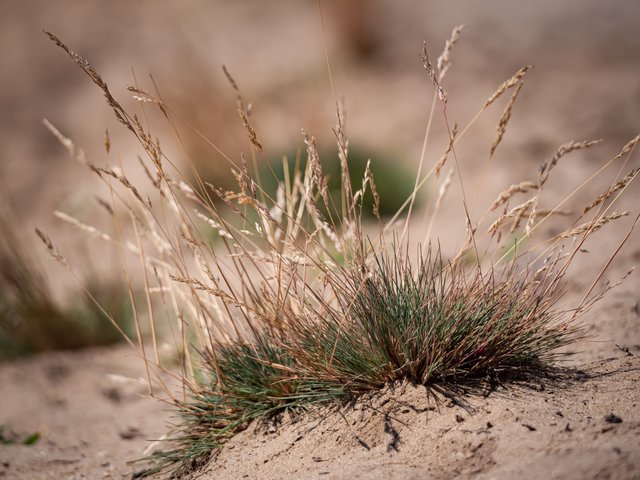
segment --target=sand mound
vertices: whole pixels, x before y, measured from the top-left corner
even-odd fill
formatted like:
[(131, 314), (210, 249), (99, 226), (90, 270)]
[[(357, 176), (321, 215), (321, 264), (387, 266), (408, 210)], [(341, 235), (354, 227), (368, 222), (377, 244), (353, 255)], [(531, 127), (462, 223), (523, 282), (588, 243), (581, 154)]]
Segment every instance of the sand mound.
[(570, 375), (570, 385), (547, 383), (521, 388), (499, 386), (487, 396), (477, 395), (467, 398), (465, 404), (430, 394), (424, 387), (403, 385), (360, 400), (353, 405), (321, 410), (297, 417), (286, 416), (279, 422), (253, 424), (235, 437), (205, 465), (185, 477), (189, 479), (238, 479), (325, 478), (329, 479), (520, 478), (633, 478), (640, 470), (640, 358), (632, 355), (597, 362)]

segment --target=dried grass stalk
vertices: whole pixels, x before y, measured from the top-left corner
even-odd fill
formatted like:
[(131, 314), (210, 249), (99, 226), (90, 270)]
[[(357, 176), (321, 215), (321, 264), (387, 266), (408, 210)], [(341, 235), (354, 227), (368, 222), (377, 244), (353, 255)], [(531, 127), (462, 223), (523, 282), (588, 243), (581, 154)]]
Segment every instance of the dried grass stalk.
[(307, 151), (310, 173), (311, 188), (317, 187), (325, 205), (328, 209), (331, 205), (328, 188), (328, 181), (326, 176), (324, 173), (317, 149), (316, 144), (316, 138), (308, 135), (306, 131), (302, 129), (302, 132)]
[(132, 124), (127, 113), (124, 109), (115, 99), (112, 95), (106, 83), (102, 78), (89, 63), (88, 61), (70, 49), (56, 36), (48, 31), (44, 30), (44, 32), (55, 44), (66, 52), (71, 58), (91, 79), (103, 92), (108, 104), (113, 110), (117, 119), (126, 127), (136, 135), (138, 135)]
[(347, 124), (347, 120), (346, 111), (343, 98), (337, 102), (336, 110), (337, 120), (333, 131), (336, 138), (341, 175), (341, 185), (343, 193), (342, 197), (343, 207), (346, 211), (346, 215), (350, 221), (354, 221), (355, 211), (355, 205), (352, 200), (353, 196), (348, 160), (349, 148), (349, 143), (346, 132)]
[(602, 138), (597, 140), (577, 142), (571, 141), (560, 146), (552, 158), (549, 162), (545, 162), (540, 166), (539, 173), (539, 184), (541, 188), (549, 178), (549, 174), (557, 164), (561, 158), (571, 152), (578, 150), (589, 148), (602, 142)]
[(70, 156), (79, 162), (85, 165), (89, 163), (87, 159), (86, 155), (82, 148), (77, 147), (72, 140), (64, 135), (47, 119), (43, 119), (43, 124), (65, 148), (68, 152)]
[(521, 68), (511, 77), (498, 87), (498, 89), (487, 100), (483, 106), (483, 110), (485, 109), (493, 103), (509, 89), (519, 84), (522, 80), (526, 74), (529, 69), (534, 68), (530, 65)]
[(602, 216), (595, 221), (587, 222), (573, 229), (563, 232), (558, 236), (562, 238), (567, 238), (576, 236), (585, 233), (592, 233), (598, 230), (608, 223), (628, 215), (630, 213), (627, 211), (621, 213), (615, 212), (609, 215)]
[(452, 150), (455, 143), (458, 132), (458, 124), (454, 123), (449, 141), (447, 147), (445, 151), (436, 164), (434, 168), (434, 174), (436, 178), (439, 178), (442, 169), (447, 161), (448, 157)]
[(627, 187), (636, 177), (640, 172), (640, 168), (636, 168), (631, 171), (621, 180), (612, 186), (605, 192), (598, 196), (594, 201), (584, 208), (583, 213), (584, 214), (588, 213), (592, 209), (608, 200), (612, 196), (619, 191)]
[(447, 96), (445, 91), (440, 84), (439, 80), (434, 68), (430, 61), (427, 48), (426, 42), (427, 41), (423, 42), (422, 51), (420, 55), (420, 58), (423, 64), (423, 68), (425, 69), (435, 88), (439, 99), (443, 107), (446, 106), (447, 100)]
[(508, 220), (512, 218), (515, 219), (512, 224), (511, 231), (512, 233), (518, 227), (522, 219), (529, 211), (536, 200), (533, 198), (507, 211), (503, 212), (490, 226), (487, 230), (488, 234), (495, 235), (502, 225)]
[(378, 219), (379, 223), (381, 221), (380, 212), (380, 198), (376, 188), (375, 182), (373, 174), (371, 170), (371, 162), (372, 161), (368, 160), (366, 167), (364, 176), (370, 186), (373, 198), (373, 210), (374, 216)]
[(492, 144), (490, 148), (490, 156), (492, 156), (500, 143), (506, 131), (506, 127), (511, 117), (511, 113), (516, 100), (520, 92), (524, 85), (524, 81), (520, 81), (511, 96), (507, 104), (499, 121), (497, 129), (497, 135)]
[(491, 212), (495, 210), (500, 206), (504, 204), (508, 203), (511, 197), (518, 193), (525, 193), (538, 187), (538, 184), (530, 181), (524, 181), (520, 183), (512, 185), (507, 189), (500, 193), (490, 208)]
[(59, 251), (54, 245), (50, 238), (41, 230), (39, 228), (35, 228), (35, 232), (45, 246), (48, 252), (53, 259), (57, 261), (61, 264), (66, 266), (67, 264), (66, 260)]
[(258, 140), (257, 135), (253, 127), (249, 121), (247, 116), (244, 110), (239, 106), (237, 111), (247, 132), (250, 141), (261, 153), (263, 150), (262, 144)]
[(58, 218), (70, 224), (79, 229), (84, 231), (93, 236), (107, 242), (111, 242), (112, 240), (110, 236), (94, 227), (85, 223), (74, 217), (63, 212), (58, 211), (54, 211), (54, 215)]
[(614, 157), (614, 161), (620, 158), (621, 158), (631, 152), (637, 145), (640, 141), (640, 135), (638, 135), (623, 146), (622, 150)]
[(438, 58), (436, 63), (438, 71), (438, 81), (441, 82), (445, 76), (451, 66), (451, 55), (453, 48), (459, 39), (461, 33), (465, 26), (463, 23), (462, 25), (456, 26), (452, 31), (450, 38), (446, 40), (444, 48), (442, 53)]

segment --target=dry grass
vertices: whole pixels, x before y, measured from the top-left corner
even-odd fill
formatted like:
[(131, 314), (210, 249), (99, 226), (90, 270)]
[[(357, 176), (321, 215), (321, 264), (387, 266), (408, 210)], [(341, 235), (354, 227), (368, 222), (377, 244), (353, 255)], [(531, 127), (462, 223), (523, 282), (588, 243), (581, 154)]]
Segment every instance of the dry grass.
[[(621, 214), (607, 212), (614, 201), (636, 179), (637, 169), (617, 181), (583, 211), (582, 224), (552, 238), (529, 242), (551, 216), (560, 212), (565, 200), (542, 209), (546, 201), (544, 185), (561, 157), (598, 142), (571, 142), (562, 146), (550, 161), (542, 163), (537, 178), (509, 187), (478, 217), (471, 217), (476, 199), (467, 199), (455, 146), (482, 113), (511, 90), (489, 154), (493, 157), (503, 137), (529, 67), (522, 67), (492, 94), (472, 120), (458, 132), (447, 120), (447, 94), (443, 84), (459, 29), (455, 29), (436, 68), (431, 63), (425, 46), (421, 60), (434, 89), (431, 117), (440, 109), (450, 131), (444, 157), (423, 175), (423, 154), (412, 194), (393, 217), (384, 221), (379, 215), (380, 200), (370, 164), (361, 179), (349, 178), (349, 148), (342, 105), (337, 103), (336, 137), (340, 167), (341, 197), (329, 195), (327, 175), (313, 136), (303, 132), (308, 158), (292, 170), (286, 162), (275, 197), (264, 189), (255, 169), (263, 147), (251, 122), (251, 114), (237, 89), (239, 118), (250, 138), (250, 154), (237, 162), (220, 150), (237, 180), (238, 188), (230, 191), (197, 179), (192, 187), (164, 154), (142, 117), (123, 108), (91, 65), (51, 34), (47, 33), (102, 90), (119, 121), (141, 142), (150, 184), (135, 186), (122, 167), (98, 167), (79, 155), (70, 141), (54, 131), (72, 153), (106, 184), (112, 194), (111, 210), (120, 236), (109, 240), (136, 254), (143, 272), (151, 325), (156, 321), (150, 294), (158, 292), (174, 318), (172, 337), (181, 355), (180, 380), (184, 388), (181, 396), (169, 391), (160, 379), (161, 366), (154, 336), (154, 353), (139, 344), (147, 365), (150, 385), (165, 390), (182, 415), (182, 425), (155, 456), (159, 463), (149, 473), (186, 462), (210, 451), (252, 420), (320, 402), (350, 398), (402, 378), (430, 386), (510, 372), (536, 371), (552, 366), (558, 347), (570, 344), (583, 334), (576, 320), (605, 293), (594, 286), (619, 249), (613, 252), (579, 305), (567, 306), (560, 303), (566, 271), (589, 236)], [(454, 163), (428, 213), (434, 219), (455, 175), (463, 197), (467, 234), (457, 255), (444, 260), (430, 237), (432, 219), (423, 246), (411, 244), (409, 227), (416, 194), (443, 169), (450, 156)], [(142, 106), (156, 105), (172, 126), (181, 120), (158, 96), (136, 87), (131, 89)], [(363, 197), (370, 191), (377, 224), (363, 221)], [(633, 153), (635, 143), (604, 164), (611, 165)], [(517, 193), (528, 196), (516, 206), (509, 205)], [(220, 238), (215, 249), (207, 239), (213, 234)], [(156, 195), (153, 201), (142, 193), (150, 189)], [(525, 250), (524, 241), (535, 245)]]

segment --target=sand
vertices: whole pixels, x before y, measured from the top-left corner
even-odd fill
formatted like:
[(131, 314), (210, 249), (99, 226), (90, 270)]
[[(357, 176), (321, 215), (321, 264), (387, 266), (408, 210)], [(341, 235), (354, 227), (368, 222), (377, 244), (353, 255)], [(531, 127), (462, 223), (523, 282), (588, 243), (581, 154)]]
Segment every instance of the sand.
[(118, 346), (74, 352), (47, 353), (0, 367), (0, 424), (5, 425), (5, 435), (14, 434), (20, 441), (33, 432), (40, 433), (40, 440), (33, 445), (0, 445), (0, 478), (17, 479), (131, 478), (132, 473), (142, 467), (126, 463), (140, 458), (153, 439), (158, 439), (166, 430), (166, 423), (171, 416), (167, 405), (149, 397), (141, 361), (129, 347)]

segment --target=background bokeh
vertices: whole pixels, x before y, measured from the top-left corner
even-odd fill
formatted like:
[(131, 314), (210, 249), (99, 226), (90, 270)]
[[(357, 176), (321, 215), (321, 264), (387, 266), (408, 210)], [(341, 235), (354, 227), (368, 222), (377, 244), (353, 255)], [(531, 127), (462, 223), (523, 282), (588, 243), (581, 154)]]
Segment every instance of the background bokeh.
[[(152, 76), (166, 103), (235, 160), (250, 148), (235, 109), (235, 96), (221, 69), (224, 64), (236, 79), (246, 101), (253, 104), (252, 122), (265, 148), (263, 164), (304, 148), (300, 128), (317, 137), (320, 147), (326, 149), (334, 143), (335, 108), (326, 63), (322, 29), (317, 2), (309, 0), (253, 0), (85, 1), (2, 1), (0, 44), (3, 62), (0, 72), (0, 169), (16, 209), (14, 225), (27, 246), (57, 272), (33, 233), (34, 224), (46, 230), (72, 256), (77, 268), (96, 263), (118, 264), (113, 256), (74, 254), (92, 249), (92, 243), (52, 216), (55, 208), (90, 222), (96, 221), (94, 194), (101, 194), (95, 178), (73, 160), (41, 123), (45, 117), (86, 151), (93, 163), (105, 164), (104, 131), (108, 129), (112, 145), (110, 160), (135, 170), (139, 149), (127, 131), (114, 119), (100, 92), (72, 62), (43, 35), (42, 28), (53, 32), (96, 67), (124, 106), (140, 109), (125, 86), (136, 84), (153, 91)], [(345, 98), (351, 146), (407, 175), (381, 175), (380, 182), (393, 178), (387, 190), (403, 192), (417, 168), (432, 90), (418, 57), (424, 39), (434, 60), (455, 25), (467, 25), (453, 53), (453, 66), (443, 84), (449, 94), (448, 122), (465, 124), (502, 81), (523, 65), (534, 64), (492, 166), (490, 183), (500, 188), (536, 175), (538, 164), (551, 157), (559, 145), (569, 140), (606, 139), (604, 146), (583, 153), (579, 162), (557, 173), (557, 187), (583, 179), (638, 132), (640, 124), (640, 38), (637, 34), (640, 5), (636, 0), (574, 0), (527, 3), (504, 0), (442, 2), (410, 0), (322, 0), (326, 43), (335, 93)], [(181, 127), (184, 149), (162, 121), (152, 121), (154, 133), (161, 138), (163, 149), (179, 164), (189, 158), (218, 183), (224, 184), (229, 164), (188, 128)], [(480, 119), (457, 150), (469, 182), (484, 164), (502, 109), (500, 103)], [(438, 113), (426, 157), (430, 165), (438, 159), (447, 143), (443, 120)], [(456, 235), (465, 223), (453, 213), (437, 225), (439, 236)], [(481, 200), (489, 202), (496, 193), (489, 188)], [(154, 108), (145, 108), (152, 120)]]
[[(3, 64), (0, 73), (0, 160), (25, 223), (49, 214), (52, 208), (92, 188), (79, 180), (76, 165), (66, 159), (65, 152), (42, 126), (41, 118), (48, 118), (100, 162), (104, 129), (108, 127), (115, 147), (128, 162), (131, 144), (90, 81), (40, 32), (45, 28), (55, 33), (97, 67), (121, 101), (130, 96), (123, 87), (133, 83), (133, 70), (140, 84), (150, 87), (148, 75), (152, 73), (167, 101), (233, 156), (245, 147), (243, 133), (235, 115), (233, 93), (222, 76), (221, 65), (228, 66), (248, 100), (254, 102), (254, 121), (269, 155), (279, 155), (301, 146), (301, 126), (324, 142), (331, 142), (334, 117), (317, 4), (309, 0), (248, 0), (112, 1), (1, 1), (0, 34)], [(535, 65), (515, 114), (503, 152), (504, 159), (550, 153), (561, 141), (603, 136), (613, 148), (637, 133), (640, 98), (640, 39), (636, 29), (640, 6), (635, 0), (584, 0), (516, 2), (506, 0), (441, 2), (409, 0), (389, 1), (323, 1), (328, 47), (336, 91), (346, 98), (352, 142), (399, 156), (411, 167), (416, 166), (431, 91), (417, 56), (423, 39), (435, 58), (454, 25), (466, 23), (466, 29), (453, 57), (454, 66), (445, 85), (450, 95), (450, 117), (463, 122), (503, 79), (525, 63)], [(494, 117), (486, 126), (493, 129)], [(440, 155), (440, 145), (432, 155)]]

